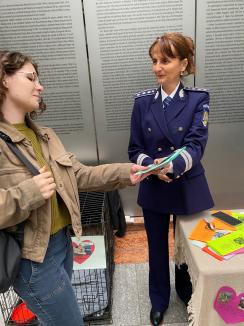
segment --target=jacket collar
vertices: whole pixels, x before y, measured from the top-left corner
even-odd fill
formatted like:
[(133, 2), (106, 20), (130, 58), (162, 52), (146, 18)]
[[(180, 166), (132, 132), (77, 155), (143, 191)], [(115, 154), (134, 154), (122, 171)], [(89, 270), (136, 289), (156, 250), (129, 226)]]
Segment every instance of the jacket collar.
[[(15, 127), (8, 123), (9, 122), (0, 121), (0, 130), (5, 133), (10, 137), (13, 142), (21, 142), (25, 137), (22, 133), (18, 131)], [(40, 138), (46, 142), (47, 142), (49, 138), (46, 132), (45, 128), (44, 128), (37, 126), (29, 116), (26, 116), (26, 122), (27, 126), (31, 128)]]
[(186, 92), (184, 91), (184, 87), (182, 83), (180, 83), (180, 84), (175, 95), (173, 99), (169, 105), (165, 112), (167, 122), (169, 123), (171, 121), (182, 111), (186, 104), (187, 103), (186, 98)]
[(172, 142), (172, 138), (170, 132), (168, 128), (166, 119), (165, 114), (165, 110), (163, 110), (163, 107), (161, 93), (161, 87), (159, 87), (155, 95), (151, 105), (151, 110), (157, 124), (159, 128), (166, 137)]
[(166, 110), (163, 110), (162, 106), (161, 87), (159, 87), (155, 95), (151, 105), (152, 114), (153, 114), (156, 121), (159, 127), (165, 136), (174, 144), (171, 133), (168, 127), (168, 123), (176, 116), (177, 116), (180, 111), (185, 107), (186, 103), (186, 92), (184, 92), (184, 87), (182, 83), (181, 82), (176, 93), (173, 99), (169, 105)]

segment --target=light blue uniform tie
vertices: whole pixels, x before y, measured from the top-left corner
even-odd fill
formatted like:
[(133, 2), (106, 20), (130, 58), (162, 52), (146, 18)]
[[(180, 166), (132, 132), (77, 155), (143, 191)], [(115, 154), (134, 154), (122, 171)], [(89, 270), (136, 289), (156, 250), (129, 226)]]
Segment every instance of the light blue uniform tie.
[(163, 109), (166, 109), (169, 105), (171, 103), (172, 99), (170, 96), (167, 96), (163, 101)]

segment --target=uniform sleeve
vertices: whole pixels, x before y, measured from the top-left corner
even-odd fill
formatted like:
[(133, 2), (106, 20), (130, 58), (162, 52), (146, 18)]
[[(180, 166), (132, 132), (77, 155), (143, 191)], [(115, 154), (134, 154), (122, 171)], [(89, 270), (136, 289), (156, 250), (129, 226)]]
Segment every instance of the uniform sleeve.
[(173, 161), (173, 168), (174, 176), (177, 177), (183, 174), (199, 163), (204, 153), (205, 148), (208, 138), (208, 126), (209, 104), (209, 93), (204, 92), (202, 97), (200, 99), (196, 108), (192, 123), (185, 136), (181, 147), (186, 147), (186, 149), (182, 152), (180, 156)]
[(130, 161), (139, 165), (147, 166), (151, 164), (153, 164), (154, 160), (149, 156), (145, 153), (144, 143), (144, 139), (141, 121), (141, 116), (139, 104), (139, 100), (135, 100), (134, 107), (132, 113), (131, 121), (130, 138), (129, 142), (128, 151)]

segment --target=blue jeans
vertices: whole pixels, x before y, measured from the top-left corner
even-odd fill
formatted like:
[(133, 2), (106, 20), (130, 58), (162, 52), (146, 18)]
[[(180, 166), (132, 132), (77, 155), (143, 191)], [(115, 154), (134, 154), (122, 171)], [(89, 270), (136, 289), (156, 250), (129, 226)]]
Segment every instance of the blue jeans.
[(34, 262), (27, 259), (22, 259), (19, 274), (14, 284), (14, 288), (17, 294), (24, 300), (31, 311), (36, 314), (42, 326), (82, 326), (84, 325), (79, 306), (71, 284), (71, 280), (73, 261), (73, 253), (69, 231), (65, 228), (50, 237), (50, 239), (46, 255), (43, 263)]

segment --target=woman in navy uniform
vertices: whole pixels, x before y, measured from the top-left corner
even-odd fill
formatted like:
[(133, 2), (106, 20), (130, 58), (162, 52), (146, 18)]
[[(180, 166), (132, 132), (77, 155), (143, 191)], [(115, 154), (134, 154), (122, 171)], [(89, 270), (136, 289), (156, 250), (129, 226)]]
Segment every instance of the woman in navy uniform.
[[(160, 85), (158, 89), (152, 89), (136, 93), (131, 122), (131, 132), (128, 152), (131, 161), (146, 166), (159, 161), (171, 154), (177, 149), (186, 146), (185, 150), (169, 165), (158, 173), (147, 178), (140, 185), (138, 197), (138, 203), (143, 209), (145, 227), (147, 234), (149, 250), (149, 293), (152, 306), (150, 317), (152, 325), (160, 325), (163, 319), (163, 315), (169, 304), (170, 291), (168, 237), (170, 214), (173, 214), (175, 223), (176, 215), (184, 215), (196, 213), (212, 207), (213, 201), (208, 186), (201, 161), (208, 137), (209, 92), (204, 89), (184, 87), (181, 80), (183, 76), (194, 73), (194, 45), (192, 39), (179, 33), (167, 33), (154, 41), (149, 50), (149, 54), (152, 60), (152, 69)], [(191, 284), (186, 264), (176, 268), (176, 290), (181, 299), (187, 304), (191, 295)]]

